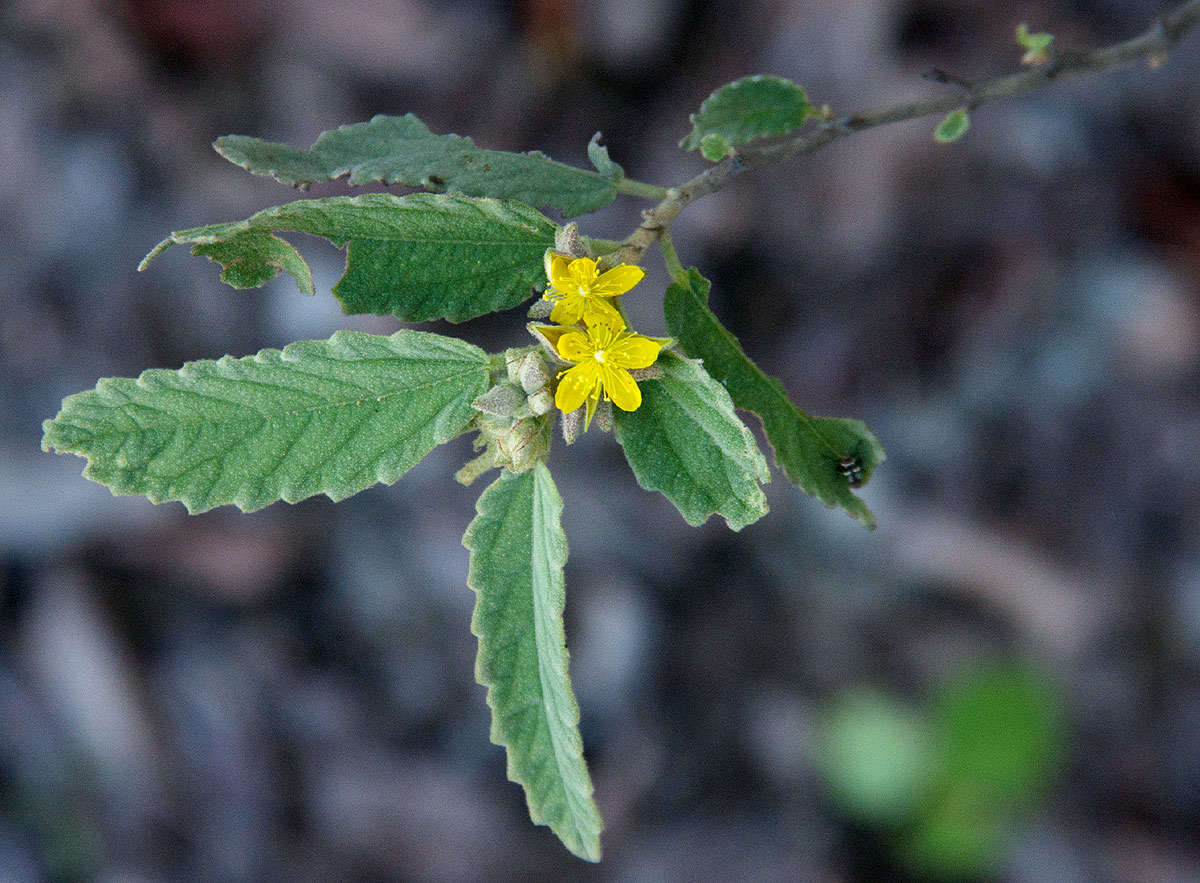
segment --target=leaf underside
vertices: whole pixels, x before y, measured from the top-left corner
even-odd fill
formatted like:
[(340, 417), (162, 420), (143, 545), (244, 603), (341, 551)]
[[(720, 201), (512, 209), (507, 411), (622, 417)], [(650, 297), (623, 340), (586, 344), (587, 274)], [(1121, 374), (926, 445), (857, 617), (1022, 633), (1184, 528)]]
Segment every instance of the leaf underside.
[(400, 197), (389, 194), (369, 194), (361, 196), (303, 200), (263, 210), (243, 221), (211, 225), (174, 232), (147, 255), (138, 269), (144, 269), (157, 255), (174, 244), (193, 244), (192, 252), (223, 264), (222, 280), (238, 288), (259, 287), (286, 268), (306, 295), (314, 293), (311, 272), (294, 247), (271, 233), (277, 231), (302, 232), (326, 238), (341, 248), (349, 244), (345, 274), (332, 290), (346, 313), (390, 314), (408, 322), (443, 318), (457, 322), (513, 307), (530, 297), (533, 286), (544, 285), (543, 255), (554, 243), (556, 225), (537, 211), (519, 203), (457, 195), (415, 194)]
[(613, 202), (617, 193), (615, 181), (620, 175), (619, 165), (604, 166), (604, 174), (560, 163), (539, 152), (515, 153), (477, 148), (471, 139), (454, 134), (436, 135), (412, 113), (401, 116), (377, 115), (368, 122), (347, 125), (321, 133), (310, 149), (296, 149), (287, 145), (239, 135), (222, 136), (212, 146), (222, 157), (254, 174), (273, 177), (282, 183), (302, 187), (347, 176), (351, 185), (375, 183), (420, 187), (433, 191), (509, 199), (537, 207), (549, 205), (569, 216), (592, 212)]
[(668, 287), (663, 303), (668, 329), (688, 355), (702, 360), (708, 372), (725, 386), (737, 407), (758, 414), (779, 466), (790, 481), (828, 506), (838, 506), (870, 528), (875, 526), (875, 516), (853, 491), (839, 470), (841, 457), (853, 457), (860, 465), (864, 484), (885, 456), (881, 445), (865, 424), (858, 420), (809, 416), (792, 404), (780, 380), (765, 374), (743, 351), (735, 336), (722, 326), (706, 304), (711, 283), (692, 267), (687, 285), (677, 282)]
[(660, 491), (675, 505), (689, 524), (700, 525), (712, 514), (720, 514), (735, 532), (761, 518), (768, 511), (765, 496), (759, 484), (769, 480), (769, 471), (751, 432), (735, 414), (733, 403), (725, 389), (710, 376), (699, 363), (665, 351), (656, 362), (664, 376), (640, 383), (644, 399), (637, 410), (630, 412), (614, 409), (615, 434), (642, 488)]
[(228, 503), (252, 512), (280, 499), (291, 503), (323, 492), (336, 502), (376, 483), (392, 484), (434, 448), (466, 431), (474, 413), (470, 402), (487, 388), (488, 356), (471, 343), (404, 329), (388, 337), (341, 330), (326, 341), (303, 341), (248, 357), (190, 362), (177, 371), (153, 369), (135, 378), (102, 378), (94, 389), (67, 397), (58, 416), (44, 423), (43, 449), (87, 457), (84, 475), (121, 495), (144, 495), (153, 502), (180, 501), (193, 513)]
[(507, 777), (523, 786), (532, 821), (547, 825), (573, 854), (588, 861), (599, 862), (602, 821), (592, 797), (593, 788), (583, 755), (577, 703), (570, 686), (563, 620), (565, 596), (563, 569), (567, 556), (566, 538), (561, 527), (562, 502), (545, 464), (518, 475), (505, 471), (477, 500), (477, 513), (462, 541), (470, 553), (468, 584), (478, 597), (470, 628), (480, 641), (475, 676), (487, 688), (487, 701), (493, 712), (491, 740), (507, 749)]
[[(782, 77), (756, 74), (721, 86), (702, 103), (699, 111), (691, 116), (692, 131), (680, 141), (680, 147), (690, 150), (700, 148), (706, 136), (717, 136), (727, 145), (739, 145), (764, 137), (786, 134), (802, 125), (809, 116), (816, 113), (803, 88)], [(707, 158), (720, 157), (720, 153), (715, 147)]]

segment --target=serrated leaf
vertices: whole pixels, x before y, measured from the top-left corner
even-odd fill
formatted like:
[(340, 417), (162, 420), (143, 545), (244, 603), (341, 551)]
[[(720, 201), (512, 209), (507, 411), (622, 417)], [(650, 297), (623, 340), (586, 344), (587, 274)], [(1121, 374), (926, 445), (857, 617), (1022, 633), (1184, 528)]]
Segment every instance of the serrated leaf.
[(593, 788), (582, 752), (578, 706), (570, 685), (563, 619), (565, 596), (563, 569), (567, 556), (567, 542), (561, 527), (562, 502), (546, 465), (541, 464), (519, 475), (505, 472), (479, 497), (476, 516), (462, 540), (470, 554), (468, 585), (478, 596), (471, 627), (480, 642), (475, 677), (488, 688), (487, 701), (493, 712), (491, 740), (507, 749), (507, 777), (523, 786), (532, 821), (549, 826), (571, 852), (587, 861), (599, 862), (602, 822), (592, 797)]
[(229, 503), (251, 512), (278, 500), (293, 502), (322, 493), (337, 501), (377, 483), (392, 484), (435, 447), (466, 431), (474, 413), (470, 402), (488, 387), (488, 355), (470, 343), (406, 329), (388, 337), (340, 330), (327, 341), (303, 341), (248, 357), (190, 362), (178, 370), (148, 370), (137, 378), (103, 378), (94, 389), (67, 397), (58, 416), (44, 423), (43, 449), (86, 456), (85, 477), (106, 485), (117, 495), (146, 495), (152, 502), (181, 501), (194, 513)]
[(615, 410), (615, 433), (641, 487), (662, 492), (678, 509), (689, 524), (700, 525), (712, 514), (720, 514), (735, 532), (767, 514), (766, 498), (758, 484), (769, 481), (769, 471), (751, 432), (736, 415), (728, 393), (696, 362), (665, 351), (654, 364), (664, 372), (661, 379), (641, 382), (643, 401), (637, 411)]
[(696, 114), (691, 115), (692, 131), (679, 142), (683, 149), (698, 149), (706, 135), (720, 136), (727, 145), (739, 145), (764, 137), (785, 134), (799, 127), (809, 117), (819, 113), (810, 103), (803, 88), (782, 77), (765, 75), (745, 77), (720, 87), (705, 100)]
[(711, 283), (692, 267), (688, 284), (677, 282), (668, 287), (664, 300), (664, 311), (669, 332), (689, 356), (702, 359), (708, 372), (725, 386), (738, 408), (755, 412), (760, 418), (778, 464), (790, 481), (828, 506), (839, 506), (870, 528), (875, 524), (875, 516), (852, 491), (845, 476), (839, 470), (842, 457), (853, 457), (861, 468), (864, 483), (885, 456), (879, 442), (860, 420), (807, 416), (790, 401), (781, 381), (766, 374), (745, 354), (735, 336), (725, 329), (706, 305)]
[(969, 116), (966, 108), (959, 108), (950, 112), (939, 124), (935, 130), (934, 137), (940, 143), (948, 143), (956, 141), (964, 135), (969, 128)]
[(597, 210), (614, 201), (617, 191), (612, 177), (558, 162), (539, 152), (515, 153), (477, 148), (471, 139), (454, 134), (436, 135), (412, 113), (401, 116), (377, 115), (368, 122), (352, 124), (321, 133), (310, 149), (296, 149), (284, 144), (240, 135), (223, 136), (214, 142), (214, 149), (226, 159), (256, 175), (269, 176), (294, 187), (349, 176), (350, 185), (373, 183), (394, 184), (478, 196), (509, 199), (536, 206), (550, 205), (570, 216)]
[(276, 275), (281, 268), (289, 270), (306, 293), (312, 293), (311, 273), (294, 247), (271, 235), (271, 231), (301, 232), (324, 237), (340, 247), (349, 244), (345, 274), (332, 290), (346, 313), (389, 314), (409, 322), (444, 318), (456, 322), (513, 307), (530, 297), (532, 286), (545, 284), (543, 261), (545, 250), (554, 245), (556, 225), (534, 209), (519, 203), (455, 195), (415, 194), (400, 197), (389, 194), (369, 194), (364, 196), (303, 200), (260, 211), (244, 221), (211, 225), (174, 232), (151, 251), (138, 268), (143, 269), (159, 254), (173, 244), (193, 244), (192, 250), (224, 265), (223, 280), (236, 287), (258, 287)]

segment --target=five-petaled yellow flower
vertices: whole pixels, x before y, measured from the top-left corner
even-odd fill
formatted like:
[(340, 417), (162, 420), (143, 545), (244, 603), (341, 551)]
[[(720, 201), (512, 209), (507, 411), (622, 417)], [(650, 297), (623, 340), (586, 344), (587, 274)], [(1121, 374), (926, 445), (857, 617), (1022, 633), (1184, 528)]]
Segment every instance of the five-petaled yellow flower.
[(563, 360), (577, 364), (561, 372), (554, 405), (567, 414), (587, 403), (585, 429), (590, 423), (601, 397), (626, 411), (636, 410), (642, 402), (641, 391), (629, 371), (650, 366), (655, 362), (661, 349), (670, 343), (670, 339), (654, 338), (637, 334), (625, 328), (623, 323), (617, 326), (603, 321), (589, 323), (586, 328), (541, 328), (542, 333), (550, 340)]
[(597, 261), (586, 257), (573, 259), (548, 251), (545, 260), (546, 273), (550, 284), (542, 298), (556, 303), (550, 315), (551, 321), (566, 325), (585, 323), (606, 322), (622, 328), (625, 324), (619, 313), (608, 299), (624, 294), (638, 284), (644, 276), (644, 271), (638, 266), (622, 264), (601, 273), (597, 273)]

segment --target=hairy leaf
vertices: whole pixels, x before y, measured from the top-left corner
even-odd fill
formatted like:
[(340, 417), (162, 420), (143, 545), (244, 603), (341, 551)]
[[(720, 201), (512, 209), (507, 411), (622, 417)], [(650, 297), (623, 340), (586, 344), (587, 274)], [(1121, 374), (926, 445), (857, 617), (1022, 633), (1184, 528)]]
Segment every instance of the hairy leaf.
[(728, 393), (698, 363), (665, 351), (655, 364), (663, 373), (661, 379), (640, 383), (644, 399), (638, 410), (615, 412), (616, 435), (641, 487), (662, 492), (678, 509), (689, 524), (700, 525), (712, 514), (721, 514), (732, 529), (737, 531), (767, 514), (766, 498), (758, 484), (769, 480), (769, 472), (752, 434), (736, 415)]
[(934, 135), (936, 141), (940, 143), (948, 143), (956, 141), (964, 135), (969, 128), (970, 124), (967, 108), (959, 108), (950, 112), (936, 127)]
[(345, 274), (332, 290), (346, 313), (389, 314), (410, 322), (444, 318), (455, 322), (513, 307), (530, 297), (531, 286), (544, 284), (543, 255), (554, 243), (556, 225), (535, 210), (519, 203), (454, 195), (416, 194), (400, 197), (389, 194), (370, 194), (361, 196), (303, 200), (263, 210), (244, 221), (218, 224), (174, 232), (144, 258), (140, 270), (172, 244), (192, 243), (194, 252), (223, 264), (222, 279), (235, 287), (257, 287), (274, 277), (281, 268), (289, 270), (305, 293), (311, 294), (314, 286), (307, 266), (294, 247), (270, 234), (278, 229), (326, 237), (340, 247), (349, 244)]
[(565, 596), (563, 569), (567, 556), (567, 542), (561, 527), (562, 502), (545, 464), (518, 475), (506, 471), (479, 497), (476, 516), (462, 540), (470, 554), (468, 585), (478, 595), (471, 630), (479, 639), (476, 679), (488, 688), (487, 701), (493, 712), (491, 739), (507, 749), (507, 776), (523, 786), (533, 822), (548, 825), (572, 853), (588, 861), (599, 862), (602, 821), (592, 798), (593, 788), (583, 755), (578, 706), (569, 681), (563, 615)]
[(597, 131), (587, 146), (589, 160), (595, 168), (601, 175), (614, 180), (622, 178), (624, 174), (623, 168), (610, 158), (607, 147), (600, 144), (601, 133)]
[(146, 495), (152, 502), (182, 501), (192, 513), (229, 503), (250, 512), (278, 500), (293, 502), (321, 493), (339, 501), (378, 482), (393, 483), (437, 445), (465, 432), (474, 413), (470, 402), (488, 386), (488, 357), (482, 350), (460, 340), (405, 329), (388, 337), (340, 330), (327, 341), (303, 341), (248, 357), (190, 362), (177, 371), (152, 369), (135, 378), (102, 378), (94, 389), (67, 397), (58, 416), (44, 423), (43, 449), (81, 455), (89, 460), (83, 474), (120, 495)]
[[(705, 100), (696, 114), (691, 115), (692, 131), (680, 141), (680, 146), (688, 150), (702, 147), (705, 136), (718, 135), (727, 145), (740, 145), (763, 137), (785, 134), (799, 127), (810, 116), (818, 113), (808, 100), (803, 88), (784, 78), (767, 75), (754, 75), (737, 80), (720, 87)], [(710, 138), (707, 158), (720, 157), (714, 142)]]
[(865, 482), (885, 455), (878, 441), (860, 420), (812, 417), (792, 405), (780, 381), (763, 373), (745, 354), (735, 336), (721, 325), (706, 303), (711, 284), (693, 267), (689, 272), (689, 284), (675, 283), (668, 287), (663, 303), (669, 331), (688, 355), (702, 359), (709, 373), (726, 386), (736, 406), (759, 415), (779, 466), (791, 482), (829, 506), (839, 506), (869, 527), (875, 524), (874, 515), (854, 493), (841, 469), (843, 456), (853, 458)]
[(383, 183), (425, 188), (434, 191), (510, 199), (535, 206), (549, 205), (571, 216), (597, 210), (614, 201), (617, 191), (610, 169), (594, 172), (558, 162), (539, 152), (515, 153), (477, 148), (471, 139), (454, 134), (436, 135), (412, 113), (401, 116), (377, 115), (368, 122), (347, 125), (322, 133), (310, 149), (296, 149), (283, 144), (240, 135), (223, 136), (212, 145), (220, 155), (254, 174), (271, 177), (291, 186), (304, 186), (349, 175), (349, 184)]

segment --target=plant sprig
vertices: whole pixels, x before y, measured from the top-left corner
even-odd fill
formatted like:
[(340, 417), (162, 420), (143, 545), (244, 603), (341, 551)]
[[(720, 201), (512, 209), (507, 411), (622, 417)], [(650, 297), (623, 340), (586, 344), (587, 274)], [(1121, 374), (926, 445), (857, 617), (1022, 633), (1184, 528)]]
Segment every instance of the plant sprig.
[[(571, 167), (542, 154), (487, 150), (461, 135), (436, 135), (413, 114), (342, 126), (303, 149), (244, 136), (218, 138), (217, 152), (247, 170), (300, 188), (345, 176), (351, 184), (400, 184), (429, 192), (306, 199), (263, 210), (244, 220), (176, 231), (149, 252), (140, 269), (176, 243), (221, 264), (221, 279), (236, 288), (256, 288), (286, 271), (305, 294), (315, 292), (311, 269), (283, 232), (320, 236), (347, 250), (345, 273), (332, 290), (345, 312), (387, 314), (406, 321), (464, 320), (512, 308), (541, 293), (530, 313), (533, 344), (493, 355), (454, 337), (404, 329), (389, 336), (340, 331), (326, 341), (302, 341), (247, 357), (199, 361), (130, 378), (108, 378), (64, 400), (58, 416), (44, 423), (43, 448), (86, 457), (85, 475), (120, 493), (183, 503), (193, 512), (231, 503), (246, 511), (323, 494), (336, 501), (378, 483), (393, 483), (436, 446), (471, 431), (480, 454), (455, 475), (465, 485), (495, 467), (501, 473), (482, 494), (463, 541), (470, 554), (468, 585), (477, 595), (471, 629), (479, 640), (476, 674), (493, 712), (492, 739), (507, 749), (509, 777), (523, 785), (532, 821), (548, 825), (572, 853), (598, 862), (602, 824), (585, 759), (564, 634), (566, 538), (561, 529), (562, 504), (547, 464), (556, 419), (568, 445), (593, 424), (613, 432), (639, 485), (664, 495), (691, 525), (718, 515), (738, 531), (766, 515), (767, 460), (737, 410), (758, 416), (781, 474), (812, 497), (874, 527), (874, 516), (857, 493), (885, 459), (882, 445), (860, 420), (811, 416), (791, 401), (782, 382), (762, 372), (708, 305), (709, 280), (681, 262), (669, 231), (682, 209), (746, 172), (810, 153), (850, 134), (885, 124), (948, 112), (934, 137), (953, 142), (967, 130), (969, 110), (1081, 73), (1101, 71), (1144, 57), (1157, 60), (1200, 20), (1200, 0), (1189, 0), (1131, 40), (1090, 51), (1061, 51), (1048, 33), (1014, 32), (1032, 70), (972, 82), (937, 71), (929, 78), (952, 88), (940, 96), (842, 116), (812, 104), (803, 88), (781, 77), (755, 75), (721, 86), (701, 105), (682, 144), (715, 164), (674, 188), (629, 179), (595, 136), (587, 146), (593, 169)], [(673, 281), (663, 294), (663, 314), (671, 339), (636, 334), (620, 301), (644, 279), (638, 264), (656, 242)], [(623, 194), (658, 201), (620, 242), (590, 238), (541, 214), (547, 205), (568, 216), (599, 210)]]

